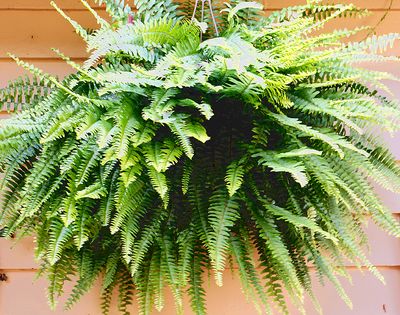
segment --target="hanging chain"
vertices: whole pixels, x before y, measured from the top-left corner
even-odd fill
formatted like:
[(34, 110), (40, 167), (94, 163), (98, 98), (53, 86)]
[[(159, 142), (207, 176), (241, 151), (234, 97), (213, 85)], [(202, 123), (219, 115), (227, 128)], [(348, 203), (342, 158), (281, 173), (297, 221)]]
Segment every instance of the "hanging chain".
[(206, 1), (207, 1), (209, 8), (210, 12), (210, 16), (211, 16), (215, 32), (215, 33), (217, 37), (219, 36), (219, 32), (216, 20), (214, 14), (213, 10), (212, 1), (210, 0), (199, 0), (195, 0), (195, 2), (193, 14), (191, 20), (194, 21), (196, 14), (199, 1), (201, 1), (201, 21), (199, 22), (204, 22), (205, 4)]

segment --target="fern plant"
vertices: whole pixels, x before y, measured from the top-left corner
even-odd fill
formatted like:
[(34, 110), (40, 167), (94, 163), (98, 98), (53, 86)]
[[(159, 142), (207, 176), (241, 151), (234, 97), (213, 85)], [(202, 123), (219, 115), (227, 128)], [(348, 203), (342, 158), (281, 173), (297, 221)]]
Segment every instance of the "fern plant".
[(36, 239), (36, 256), (49, 280), (48, 299), (54, 308), (66, 280), (78, 279), (65, 308), (70, 308), (90, 289), (97, 278), (102, 278), (102, 310), (108, 315), (113, 291), (118, 290), (118, 310), (127, 315), (132, 298), (138, 299), (142, 314), (150, 314), (153, 308), (162, 311), (164, 304), (164, 287), (169, 285), (174, 295), (177, 313), (182, 313), (182, 297), (188, 293), (194, 314), (206, 314), (203, 272), (210, 269), (218, 285), (223, 286), (223, 271), (236, 265), (244, 292), (261, 313), (288, 313), (283, 289), (302, 312), (303, 295), (309, 295), (319, 310), (318, 302), (313, 295), (309, 266), (314, 267), (321, 282), (329, 279), (347, 304), (351, 304), (337, 277), (348, 275), (342, 261), (350, 261), (360, 267), (365, 266), (383, 281), (379, 271), (367, 260), (364, 250), (367, 240), (362, 226), (369, 218), (390, 234), (400, 237), (400, 226), (372, 189), (373, 181), (394, 192), (400, 192), (400, 170), (391, 154), (374, 135), (377, 128), (391, 132), (399, 130), (400, 114), (397, 101), (385, 97), (387, 80), (399, 80), (393, 74), (356, 68), (355, 61), (397, 61), (395, 57), (380, 55), (400, 37), (396, 33), (352, 43), (343, 41), (360, 29), (319, 32), (327, 22), (338, 17), (364, 15), (364, 11), (349, 5), (322, 5), (314, 1), (303, 6), (288, 8), (267, 17), (253, 15), (261, 7), (255, 2), (233, 2), (218, 16), (220, 36), (202, 36), (204, 24), (185, 18), (185, 5), (179, 11), (172, 1), (136, 1), (137, 11), (133, 11), (121, 0), (96, 0), (105, 5), (112, 18), (112, 23), (101, 18), (82, 0), (99, 24), (99, 30), (89, 33), (54, 4), (87, 43), (90, 56), (82, 66), (55, 50), (76, 72), (61, 81), (12, 55), (16, 62), (34, 75), (34, 81), (17, 81), (1, 91), (2, 102), (21, 109), (0, 123), (0, 160), (3, 192), (0, 223), (8, 235), (34, 235)]

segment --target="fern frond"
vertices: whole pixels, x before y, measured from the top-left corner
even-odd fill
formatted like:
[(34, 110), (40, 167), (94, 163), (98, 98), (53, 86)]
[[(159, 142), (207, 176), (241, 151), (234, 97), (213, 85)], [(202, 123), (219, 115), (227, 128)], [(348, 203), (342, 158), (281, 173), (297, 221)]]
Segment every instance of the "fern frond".
[(204, 255), (201, 251), (197, 251), (197, 253), (192, 257), (191, 264), (191, 271), (189, 277), (189, 282), (188, 295), (189, 293), (192, 308), (196, 315), (206, 315), (206, 310), (205, 291), (203, 287), (203, 278), (202, 280), (203, 273)]
[(119, 280), (118, 295), (118, 309), (121, 314), (128, 315), (129, 315), (128, 307), (132, 304), (132, 300), (134, 287), (133, 282), (131, 278), (128, 273), (121, 273)]
[(47, 256), (49, 260), (50, 264), (54, 265), (62, 256), (63, 251), (71, 240), (73, 233), (71, 227), (64, 226), (64, 224), (60, 221), (52, 221), (49, 231), (49, 246)]
[(212, 230), (209, 246), (210, 257), (212, 261), (216, 282), (218, 286), (222, 286), (222, 273), (225, 268), (225, 262), (229, 245), (228, 243), (230, 236), (231, 229), (239, 217), (238, 209), (239, 207), (236, 197), (229, 197), (224, 189), (217, 189), (210, 199), (209, 215), (208, 216)]
[(144, 22), (154, 20), (159, 20), (163, 18), (167, 18), (173, 20), (177, 20), (179, 15), (179, 9), (178, 11), (179, 6), (176, 2), (171, 0), (161, 1), (158, 2), (154, 1), (136, 0), (135, 5), (138, 11), (137, 16), (138, 19)]
[(233, 162), (228, 166), (226, 175), (225, 180), (227, 187), (229, 195), (232, 196), (239, 190), (242, 184), (245, 171), (242, 165), (241, 165), (237, 162)]
[(303, 290), (298, 278), (292, 259), (291, 259), (287, 248), (283, 241), (281, 236), (273, 220), (264, 218), (260, 214), (254, 213), (256, 222), (262, 234), (262, 237), (265, 241), (268, 248), (271, 252), (272, 257), (276, 262), (280, 269), (280, 272), (284, 274), (281, 276), (289, 293), (294, 299), (302, 296)]
[(78, 23), (67, 15), (64, 11), (57, 6), (55, 2), (51, 1), (50, 3), (53, 8), (65, 19), (72, 25), (75, 30), (75, 32), (79, 35), (85, 40), (89, 39), (88, 38), (88, 34), (86, 30)]
[(246, 240), (242, 240), (238, 237), (232, 236), (230, 242), (233, 254), (235, 256), (239, 269), (239, 274), (243, 290), (253, 301), (257, 306), (258, 302), (258, 298), (262, 303), (265, 308), (267, 314), (272, 314), (271, 311), (270, 306), (266, 298), (265, 291), (261, 283), (259, 276), (253, 263), (250, 257), (251, 253), (248, 252), (248, 248), (245, 244)]
[(71, 310), (72, 306), (76, 304), (81, 297), (93, 287), (95, 281), (99, 275), (102, 269), (104, 262), (102, 258), (96, 260), (90, 252), (84, 250), (79, 253), (79, 260), (77, 265), (78, 269), (79, 278), (72, 290), (72, 292), (65, 304), (64, 307), (65, 310)]
[(54, 85), (50, 82), (45, 82), (38, 77), (34, 76), (32, 78), (26, 77), (20, 77), (15, 80), (8, 83), (6, 87), (0, 89), (0, 98), (3, 105), (3, 110), (10, 111), (16, 110), (18, 106), (22, 109), (32, 106), (36, 104), (42, 99), (49, 95), (54, 87)]
[(65, 280), (75, 273), (75, 269), (73, 264), (70, 263), (75, 259), (71, 254), (63, 256), (63, 258), (50, 267), (48, 273), (47, 277), (49, 282), (47, 289), (47, 295), (49, 304), (52, 309), (55, 309), (57, 304), (57, 300), (62, 294)]
[(110, 15), (113, 20), (114, 21), (125, 22), (128, 20), (128, 16), (133, 14), (131, 9), (129, 5), (125, 4), (125, 0), (95, 0), (96, 3), (100, 5), (105, 5), (107, 13)]
[(165, 203), (165, 207), (167, 205), (168, 201), (168, 185), (166, 176), (162, 173), (158, 172), (152, 167), (148, 168), (148, 173), (152, 184), (154, 188)]

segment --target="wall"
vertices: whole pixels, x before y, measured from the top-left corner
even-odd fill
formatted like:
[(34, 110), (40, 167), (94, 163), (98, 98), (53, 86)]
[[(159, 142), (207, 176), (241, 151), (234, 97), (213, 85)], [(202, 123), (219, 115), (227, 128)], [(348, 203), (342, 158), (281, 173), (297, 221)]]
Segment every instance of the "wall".
[[(67, 22), (52, 9), (46, 0), (0, 0), (0, 87), (8, 81), (24, 73), (6, 56), (6, 52), (11, 52), (48, 72), (62, 76), (72, 70), (61, 61), (49, 50), (54, 46), (77, 61), (83, 61), (86, 55), (83, 44)], [(338, 297), (331, 286), (321, 287), (316, 285), (317, 294), (327, 315), (376, 315), (383, 314), (400, 315), (400, 241), (386, 235), (371, 224), (367, 229), (371, 240), (371, 250), (369, 255), (372, 261), (386, 278), (387, 284), (383, 285), (367, 272), (361, 273), (352, 266), (347, 266), (353, 276), (353, 286), (345, 285), (354, 303), (354, 310), (350, 311)], [(34, 282), (35, 273), (37, 266), (32, 259), (33, 242), (29, 238), (14, 246), (12, 242), (0, 238), (0, 273), (5, 273), (9, 279), (5, 282), (0, 282), (0, 315), (45, 315), (49, 314), (84, 315), (97, 315), (101, 313), (98, 304), (98, 288), (93, 289), (71, 312), (64, 312), (61, 307), (54, 313), (49, 310), (46, 304), (45, 289), (46, 283), (44, 279)], [(224, 288), (216, 288), (211, 279), (207, 288), (208, 296), (207, 303), (210, 315), (233, 315), (256, 314), (251, 304), (247, 303), (242, 294), (237, 280), (227, 271)], [(356, 19), (346, 22), (346, 26), (365, 25), (376, 25), (384, 13), (391, 0), (356, 0), (357, 5), (371, 9), (372, 15), (363, 19)], [(95, 27), (94, 21), (77, 0), (59, 0), (57, 4), (66, 9), (67, 13), (88, 27)], [(391, 11), (377, 29), (378, 33), (400, 31), (400, 0), (394, 0)], [(379, 191), (396, 216), (400, 219), (400, 198), (383, 191)], [(288, 5), (304, 3), (300, 0), (272, 0), (265, 3), (267, 11)], [(386, 138), (400, 160), (399, 137), (392, 138)], [(400, 66), (394, 63), (382, 66), (389, 71), (395, 71), (400, 75)], [(162, 314), (174, 314), (173, 304), (171, 301)], [(101, 15), (105, 15), (104, 8), (95, 7)], [(399, 83), (395, 93), (400, 96)], [(309, 305), (310, 314), (316, 314)], [(399, 45), (394, 50), (400, 52)], [(6, 113), (1, 113), (0, 117), (4, 117)], [(294, 310), (290, 314), (298, 314)]]

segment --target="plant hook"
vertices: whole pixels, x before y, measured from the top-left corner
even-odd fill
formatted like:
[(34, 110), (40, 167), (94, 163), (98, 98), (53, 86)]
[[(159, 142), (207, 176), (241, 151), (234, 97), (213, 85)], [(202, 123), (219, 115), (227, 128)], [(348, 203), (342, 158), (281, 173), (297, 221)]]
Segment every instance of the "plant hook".
[[(219, 32), (215, 16), (213, 11), (212, 2), (211, 0), (205, 0), (201, 0), (202, 4), (201, 5), (201, 22), (204, 22), (205, 3), (207, 1), (210, 11), (210, 13), (215, 31), (215, 33), (217, 37), (219, 36)], [(197, 9), (199, 2), (199, 0), (196, 0), (195, 2), (194, 9), (191, 20), (194, 21), (196, 15)]]

